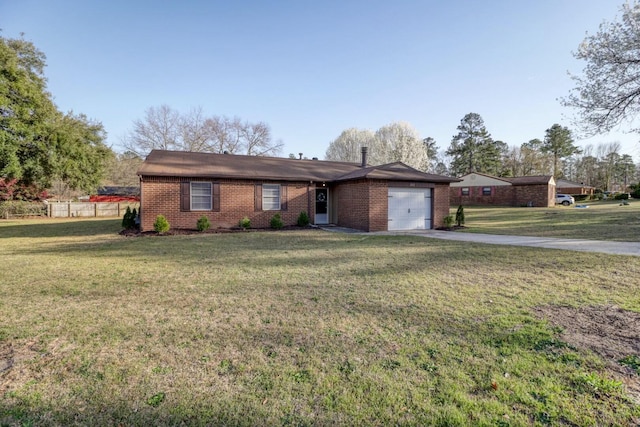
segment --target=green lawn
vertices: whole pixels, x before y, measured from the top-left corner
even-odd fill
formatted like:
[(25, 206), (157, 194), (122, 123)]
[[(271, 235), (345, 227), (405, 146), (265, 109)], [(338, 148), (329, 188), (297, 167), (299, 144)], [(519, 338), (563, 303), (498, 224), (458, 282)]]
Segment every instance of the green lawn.
[(463, 243), (408, 236), (373, 236), (301, 231), (131, 237), (118, 236), (119, 220), (27, 220), (0, 222), (0, 425), (442, 425), (518, 426), (523, 425), (631, 425), (640, 421), (640, 407), (610, 368), (610, 361), (561, 339), (561, 329), (536, 316), (536, 307), (612, 305), (640, 313), (640, 260), (633, 257)]
[[(611, 201), (579, 202), (578, 205), (587, 205), (588, 208), (565, 207), (561, 205), (551, 208), (533, 208), (519, 207), (515, 208), (499, 207), (485, 207), (473, 206), (465, 207), (465, 227), (464, 232), (549, 237), (590, 239), (595, 240), (640, 241), (640, 200), (630, 200), (628, 205), (621, 205), (621, 201)], [(457, 206), (453, 206), (450, 213), (455, 217)]]

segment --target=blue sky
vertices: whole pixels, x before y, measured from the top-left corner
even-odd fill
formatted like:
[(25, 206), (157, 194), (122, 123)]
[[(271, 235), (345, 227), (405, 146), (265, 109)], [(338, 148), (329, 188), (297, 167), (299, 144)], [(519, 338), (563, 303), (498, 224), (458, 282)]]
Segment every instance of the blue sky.
[[(207, 115), (222, 115), (269, 123), (274, 138), (284, 142), (283, 154), (303, 152), (305, 156), (323, 158), (329, 143), (348, 127), (375, 130), (394, 121), (409, 121), (423, 137), (433, 136), (441, 149), (447, 149), (462, 117), (469, 112), (480, 113), (491, 136), (514, 146), (543, 135), (554, 122), (573, 128), (570, 119), (573, 112), (557, 102), (574, 86), (566, 71), (580, 72), (583, 65), (571, 56), (587, 32), (594, 33), (602, 21), (616, 18), (623, 0), (573, 0), (329, 1), (130, 1), (0, 0), (0, 26), (4, 37), (18, 37), (21, 32), (47, 55), (49, 88), (60, 110), (81, 113), (102, 122), (108, 133), (108, 144), (120, 152), (121, 139), (148, 107), (166, 104), (183, 113), (200, 106)], [(638, 135), (616, 132), (577, 143), (622, 142), (624, 152), (640, 162)]]

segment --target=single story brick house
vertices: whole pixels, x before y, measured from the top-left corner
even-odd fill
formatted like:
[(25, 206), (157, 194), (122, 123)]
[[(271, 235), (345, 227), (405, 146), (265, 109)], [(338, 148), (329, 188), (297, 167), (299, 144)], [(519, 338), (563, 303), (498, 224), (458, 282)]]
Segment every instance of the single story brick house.
[(584, 195), (593, 196), (595, 191), (595, 187), (590, 186), (580, 183), (562, 179), (558, 179), (556, 184), (556, 188), (558, 193), (567, 194), (575, 196)]
[(450, 190), (450, 200), (453, 205), (483, 205), (512, 206), (551, 207), (555, 206), (556, 185), (553, 176), (528, 176), (504, 178), (478, 173), (470, 173), (460, 177), (460, 181), (451, 183)]
[(443, 218), (449, 214), (449, 186), (456, 178), (420, 172), (400, 162), (370, 167), (366, 162), (366, 148), (363, 148), (362, 163), (355, 163), (238, 155), (154, 150), (148, 155), (138, 171), (141, 191), (141, 227), (143, 231), (152, 230), (156, 215), (165, 215), (172, 228), (194, 229), (199, 218), (204, 215), (208, 217), (214, 228), (229, 228), (237, 226), (241, 218), (248, 217), (253, 228), (268, 228), (274, 214), (279, 213), (285, 225), (295, 225), (301, 212), (308, 213), (312, 224), (331, 224), (367, 231), (429, 229), (443, 225)]

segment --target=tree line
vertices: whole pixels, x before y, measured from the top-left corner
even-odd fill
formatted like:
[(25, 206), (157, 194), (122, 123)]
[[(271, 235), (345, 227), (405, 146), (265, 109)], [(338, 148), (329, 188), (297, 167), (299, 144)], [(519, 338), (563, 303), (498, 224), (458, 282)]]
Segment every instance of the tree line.
[(547, 175), (579, 182), (605, 190), (611, 189), (614, 184), (626, 187), (629, 183), (639, 181), (639, 172), (630, 155), (621, 153), (620, 143), (600, 144), (596, 147), (588, 146), (582, 149), (575, 145), (571, 129), (555, 123), (544, 131), (544, 137), (532, 139), (517, 146), (510, 146), (505, 142), (493, 139), (479, 113), (469, 113), (464, 116), (457, 127), (457, 133), (453, 136), (447, 149), (441, 151), (432, 137), (421, 138), (416, 130), (409, 123), (403, 122), (386, 125), (374, 132), (352, 128), (344, 131), (330, 143), (325, 155), (326, 160), (360, 162), (360, 147), (369, 146), (369, 163), (374, 165), (383, 163), (402, 162), (419, 170), (432, 173), (445, 174), (458, 177), (471, 172), (476, 172), (501, 177)]
[[(116, 153), (106, 145), (106, 133), (101, 123), (74, 112), (62, 112), (55, 105), (47, 88), (44, 72), (47, 57), (28, 40), (0, 37), (0, 200), (45, 198), (45, 190), (53, 188), (58, 193), (74, 190), (91, 191), (101, 184), (134, 185), (138, 182), (134, 172), (151, 149), (162, 149), (279, 156), (283, 143), (273, 140), (269, 126), (262, 122), (251, 123), (236, 117), (206, 116), (199, 107), (183, 114), (166, 105), (147, 109), (143, 118), (134, 121), (131, 130), (123, 139), (124, 153)], [(360, 162), (360, 147), (369, 146), (369, 164), (402, 162), (421, 171), (459, 176), (469, 172), (478, 172), (499, 176), (552, 175), (604, 189), (617, 185), (623, 188), (640, 180), (638, 168), (629, 154), (621, 152), (620, 144), (616, 142), (578, 148), (574, 143), (574, 133), (566, 126), (552, 124), (541, 136), (515, 146), (492, 138), (479, 114), (470, 112), (462, 118), (447, 148), (441, 151), (432, 137), (422, 138), (410, 124), (403, 122), (388, 124), (374, 131), (351, 128), (344, 131), (330, 143), (325, 155), (325, 159)], [(608, 131), (626, 122), (631, 123), (633, 133), (640, 130), (635, 124), (640, 112), (640, 52), (637, 48), (640, 37), (640, 3), (636, 0), (623, 4), (621, 20), (602, 23), (596, 34), (588, 35), (572, 55), (586, 64), (581, 75), (571, 75), (576, 87), (560, 101), (563, 105), (574, 108), (577, 114), (573, 124), (583, 134), (594, 135)]]

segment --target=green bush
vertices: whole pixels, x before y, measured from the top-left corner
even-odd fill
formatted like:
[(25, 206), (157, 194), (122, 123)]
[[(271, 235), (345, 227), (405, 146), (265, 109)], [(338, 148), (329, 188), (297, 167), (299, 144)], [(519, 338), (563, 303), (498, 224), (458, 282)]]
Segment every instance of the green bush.
[(209, 229), (211, 226), (210, 220), (205, 216), (203, 216), (198, 219), (197, 224), (197, 229), (199, 232), (203, 232)]
[(627, 193), (619, 193), (614, 195), (614, 200), (628, 200), (629, 198), (629, 194)]
[(457, 226), (462, 226), (465, 222), (465, 218), (464, 209), (462, 205), (459, 205), (459, 206), (456, 212), (455, 219)]
[(304, 211), (302, 211), (298, 217), (297, 221), (297, 225), (301, 227), (305, 227), (309, 225), (310, 221), (308, 214)]
[(632, 197), (636, 199), (640, 199), (640, 183), (634, 185), (633, 184), (630, 186), (631, 192), (631, 197)]
[(170, 229), (170, 225), (167, 219), (162, 215), (158, 215), (155, 220), (153, 225), (156, 232), (161, 234), (164, 233), (168, 232)]
[(280, 214), (276, 213), (271, 219), (270, 224), (271, 228), (276, 229), (281, 229), (284, 227), (284, 223), (282, 219), (281, 218)]
[(453, 215), (448, 215), (444, 217), (443, 221), (446, 228), (450, 228), (452, 227), (454, 222), (454, 218)]
[(121, 224), (123, 228), (128, 230), (131, 229), (135, 228), (135, 220), (137, 213), (135, 213), (134, 214), (135, 208), (133, 212), (129, 206), (127, 206), (126, 210), (123, 216), (122, 222)]
[(239, 221), (239, 226), (244, 229), (248, 229), (251, 226), (250, 219), (246, 216)]

